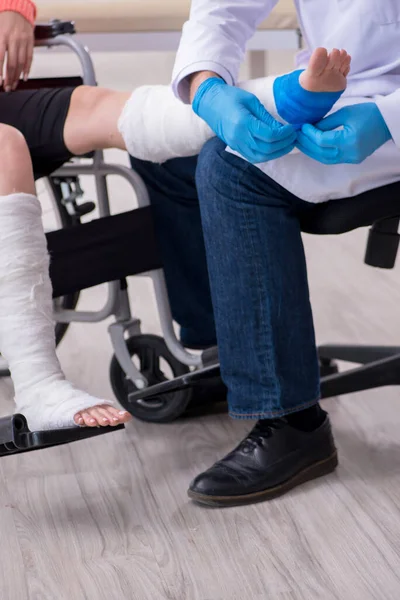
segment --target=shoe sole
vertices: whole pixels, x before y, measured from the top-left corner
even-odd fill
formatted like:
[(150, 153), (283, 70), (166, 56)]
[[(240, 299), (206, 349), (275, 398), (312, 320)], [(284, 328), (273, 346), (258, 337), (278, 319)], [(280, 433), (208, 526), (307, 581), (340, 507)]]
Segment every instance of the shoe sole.
[(196, 503), (212, 507), (219, 507), (234, 506), (255, 503), (273, 499), (283, 495), (294, 488), (309, 481), (326, 475), (334, 471), (338, 465), (338, 458), (337, 451), (328, 458), (313, 464), (299, 472), (287, 481), (277, 486), (249, 494), (234, 496), (212, 496), (201, 494), (191, 490), (188, 491), (188, 496)]

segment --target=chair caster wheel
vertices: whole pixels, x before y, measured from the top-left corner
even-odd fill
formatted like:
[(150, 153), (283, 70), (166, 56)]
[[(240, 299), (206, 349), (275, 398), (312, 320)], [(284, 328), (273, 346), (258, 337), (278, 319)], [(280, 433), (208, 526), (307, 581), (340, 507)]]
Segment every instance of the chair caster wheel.
[[(192, 392), (191, 388), (183, 388), (157, 395), (148, 395), (144, 398), (131, 400), (130, 395), (137, 390), (134, 384), (126, 375), (114, 355), (110, 367), (110, 380), (114, 394), (121, 405), (134, 417), (143, 421), (158, 423), (166, 423), (171, 422), (183, 415), (191, 398)], [(126, 343), (129, 353), (141, 372), (147, 379), (149, 386), (146, 391), (151, 391), (151, 387), (189, 373), (189, 368), (178, 361), (168, 349), (163, 338), (153, 335), (139, 335), (129, 338)]]
[(320, 377), (322, 378), (339, 373), (339, 369), (337, 363), (332, 359), (321, 359), (320, 357), (319, 361), (320, 367)]

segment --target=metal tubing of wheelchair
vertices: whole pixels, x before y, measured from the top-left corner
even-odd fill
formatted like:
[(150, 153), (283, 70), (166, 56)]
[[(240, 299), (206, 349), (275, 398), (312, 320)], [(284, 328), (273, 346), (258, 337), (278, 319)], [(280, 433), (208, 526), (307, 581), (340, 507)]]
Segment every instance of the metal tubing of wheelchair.
[(201, 355), (196, 355), (189, 352), (184, 348), (177, 338), (173, 326), (173, 320), (170, 307), (164, 273), (162, 269), (154, 271), (147, 274), (152, 279), (155, 292), (156, 300), (160, 321), (162, 333), (168, 348), (180, 362), (188, 366), (202, 367), (202, 359)]
[(124, 178), (127, 179), (134, 189), (139, 207), (145, 207), (150, 205), (149, 195), (146, 187), (141, 177), (136, 172), (129, 168), (122, 165), (112, 164), (103, 162), (95, 165), (79, 164), (79, 163), (63, 166), (52, 175), (62, 177), (85, 175), (91, 175), (96, 176), (97, 174), (102, 176), (115, 175), (119, 175)]
[[(111, 174), (119, 175), (128, 180), (135, 192), (139, 206), (144, 207), (150, 204), (149, 196), (145, 184), (139, 175), (127, 167), (118, 165), (104, 163), (103, 154), (104, 153), (100, 152), (94, 157), (98, 159), (92, 164), (86, 165), (78, 163), (70, 165), (65, 165), (55, 172), (53, 176), (65, 177), (69, 176), (90, 175), (94, 176), (96, 180), (97, 191), (99, 194), (99, 208), (100, 216), (106, 216), (110, 214), (110, 205), (108, 195), (107, 186), (103, 187), (106, 177)], [(56, 311), (55, 316), (56, 320), (61, 323), (82, 322), (99, 322), (118, 312), (119, 301), (120, 297), (120, 286), (119, 282), (110, 282), (108, 288), (108, 297), (106, 303), (102, 309), (98, 311), (82, 311), (66, 310)], [(103, 179), (103, 186), (101, 183)]]
[(78, 311), (66, 309), (65, 310), (55, 311), (54, 316), (57, 322), (63, 323), (80, 322), (86, 322), (95, 323), (100, 322), (106, 319), (110, 316), (114, 315), (118, 312), (118, 308), (120, 289), (120, 284), (119, 280), (114, 282), (109, 282), (108, 287), (108, 294), (106, 302), (102, 309), (95, 311)]
[(107, 183), (106, 175), (102, 174), (98, 171), (98, 167), (101, 167), (104, 163), (104, 151), (96, 151), (94, 157), (93, 162), (96, 190), (98, 202), (99, 214), (100, 218), (110, 216), (111, 212)]
[(88, 48), (83, 45), (71, 36), (67, 35), (60, 35), (55, 38), (46, 40), (36, 40), (36, 46), (41, 47), (46, 47), (67, 46), (77, 55), (81, 64), (84, 84), (93, 86), (97, 85), (95, 72), (92, 60), (91, 59)]
[[(177, 338), (173, 326), (173, 322), (163, 270), (147, 274), (152, 278), (155, 291), (156, 301), (160, 317), (160, 323), (167, 346), (177, 359), (187, 366), (202, 367), (202, 357), (186, 351)], [(119, 175), (127, 180), (132, 186), (136, 194), (138, 206), (145, 207), (150, 205), (149, 195), (145, 184), (140, 176), (133, 170), (124, 166), (106, 163), (102, 160), (97, 160), (96, 164), (90, 165), (75, 164), (63, 166), (53, 174), (57, 176), (69, 176), (90, 175), (106, 177), (111, 174)], [(56, 314), (57, 320), (62, 319), (60, 322), (86, 321), (97, 322), (117, 312), (118, 294), (114, 298), (114, 293), (119, 294), (119, 282), (117, 282), (118, 290), (110, 294), (109, 301), (102, 311), (97, 312), (67, 311), (62, 311)]]

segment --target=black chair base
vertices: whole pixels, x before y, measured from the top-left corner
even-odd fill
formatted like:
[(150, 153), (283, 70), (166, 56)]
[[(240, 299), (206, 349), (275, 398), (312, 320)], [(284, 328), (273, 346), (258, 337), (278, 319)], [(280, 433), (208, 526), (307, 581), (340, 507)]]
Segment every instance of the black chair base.
[[(321, 369), (321, 399), (327, 398), (385, 386), (400, 385), (400, 347), (362, 346), (343, 346), (327, 345), (319, 347), (319, 354)], [(140, 399), (147, 400), (190, 387), (203, 386), (215, 379), (220, 378), (220, 368), (217, 351), (213, 348), (209, 351), (211, 360), (205, 364), (204, 368), (152, 386), (143, 390), (136, 390), (129, 395), (129, 400), (134, 402)], [(362, 366), (339, 374), (336, 364), (336, 360), (362, 364)]]
[(124, 424), (114, 427), (84, 428), (78, 427), (44, 431), (31, 432), (27, 426), (27, 422), (24, 416), (19, 414), (0, 418), (0, 456), (5, 456), (13, 454), (48, 448), (94, 437), (119, 430), (124, 429)]
[(340, 360), (353, 363), (359, 363), (363, 366), (341, 373), (329, 375), (321, 378), (321, 398), (327, 398), (385, 386), (400, 385), (400, 347), (394, 347), (337, 345), (328, 345), (319, 347), (319, 353), (322, 369), (328, 368), (334, 368), (334, 360)]

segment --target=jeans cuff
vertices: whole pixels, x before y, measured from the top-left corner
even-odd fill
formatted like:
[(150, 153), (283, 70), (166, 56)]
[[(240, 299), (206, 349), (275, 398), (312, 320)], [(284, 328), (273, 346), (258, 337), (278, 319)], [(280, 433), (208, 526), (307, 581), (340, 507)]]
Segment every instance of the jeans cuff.
[(246, 411), (236, 410), (229, 410), (229, 416), (236, 420), (243, 420), (248, 419), (252, 420), (267, 419), (281, 418), (293, 413), (301, 411), (311, 407), (319, 403), (320, 398), (318, 395), (317, 398), (311, 401), (306, 402), (296, 406), (288, 408), (283, 408), (279, 410), (263, 410), (255, 412), (250, 410)]

